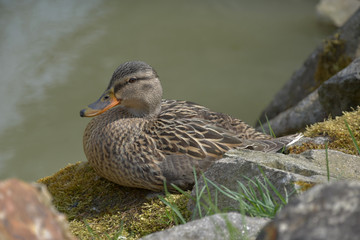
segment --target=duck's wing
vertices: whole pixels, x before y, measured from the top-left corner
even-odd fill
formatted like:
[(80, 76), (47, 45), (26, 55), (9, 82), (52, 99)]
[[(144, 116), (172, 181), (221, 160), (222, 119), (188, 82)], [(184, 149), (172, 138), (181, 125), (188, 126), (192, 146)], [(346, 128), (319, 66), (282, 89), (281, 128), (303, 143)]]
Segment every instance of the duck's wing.
[(152, 126), (149, 126), (146, 132), (156, 143), (157, 148), (163, 153), (167, 155), (178, 154), (187, 155), (199, 159), (203, 159), (211, 157), (215, 159), (219, 158), (227, 151), (241, 144), (242, 140), (235, 135), (225, 129), (214, 126), (209, 122), (204, 120), (194, 119), (168, 120), (166, 119), (158, 119), (152, 123)]
[(162, 174), (165, 178), (169, 187), (174, 184), (183, 189), (188, 189), (194, 184), (194, 169), (198, 174), (202, 171), (204, 171), (216, 160), (221, 158), (225, 152), (241, 144), (241, 140), (226, 130), (218, 127), (212, 128), (211, 123), (204, 120), (194, 119), (171, 120), (165, 119), (159, 119), (149, 123), (145, 131), (146, 135), (153, 141), (156, 148), (161, 153), (163, 157), (158, 164)]
[(262, 133), (257, 131), (249, 125), (244, 122), (240, 119), (234, 118), (226, 114), (222, 113), (215, 112), (205, 107), (192, 102), (185, 101), (171, 100), (165, 100), (165, 98), (162, 102), (162, 110), (160, 114), (160, 118), (171, 120), (184, 119), (195, 119), (204, 120), (208, 122), (215, 127), (219, 127), (228, 131), (240, 138), (249, 139), (271, 139), (271, 136)]
[(285, 137), (268, 140), (241, 139), (225, 129), (215, 126), (209, 121), (194, 119), (171, 120), (163, 119), (159, 119), (153, 122), (150, 122), (146, 131), (146, 135), (153, 141), (156, 148), (163, 156), (158, 166), (161, 170), (161, 174), (166, 179), (168, 187), (171, 189), (171, 184), (174, 184), (183, 189), (188, 189), (194, 184), (194, 168), (197, 173), (204, 171), (215, 161), (221, 158), (225, 152), (231, 149), (236, 148), (248, 149), (267, 152), (276, 151), (280, 149), (293, 140), (293, 137)]

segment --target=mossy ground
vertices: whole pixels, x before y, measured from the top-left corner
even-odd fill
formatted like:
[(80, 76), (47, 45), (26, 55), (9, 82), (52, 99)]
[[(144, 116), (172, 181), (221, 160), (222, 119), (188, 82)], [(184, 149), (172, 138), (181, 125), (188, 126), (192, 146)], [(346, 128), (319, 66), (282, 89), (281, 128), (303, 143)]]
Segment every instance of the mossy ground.
[[(128, 238), (126, 239), (136, 239), (153, 232), (159, 231), (170, 227), (175, 224), (170, 214), (169, 216), (170, 209), (155, 196), (152, 198), (147, 198), (152, 192), (147, 190), (123, 187), (110, 182), (98, 176), (89, 165), (88, 163), (76, 163), (68, 166), (51, 176), (39, 180), (38, 182), (45, 184), (50, 192), (53, 196), (53, 202), (56, 208), (67, 215), (72, 233), (80, 239), (112, 239), (117, 233)], [(186, 208), (188, 200), (187, 196), (176, 194), (170, 194), (166, 198), (169, 202), (178, 206), (183, 215), (189, 219), (190, 215)]]
[[(344, 112), (344, 114), (333, 119), (330, 119), (326, 121), (317, 123), (313, 125), (307, 127), (304, 133), (305, 136), (310, 137), (323, 136), (327, 136), (331, 139), (328, 144), (328, 148), (350, 154), (358, 155), (358, 152), (352, 139), (349, 131), (345, 123), (345, 119), (348, 124), (357, 142), (360, 143), (360, 106), (358, 109), (354, 111), (350, 112)], [(321, 144), (319, 145), (310, 143), (306, 143), (301, 146), (295, 146), (290, 148), (289, 151), (292, 153), (300, 153), (306, 150), (311, 149), (325, 149), (325, 144)]]

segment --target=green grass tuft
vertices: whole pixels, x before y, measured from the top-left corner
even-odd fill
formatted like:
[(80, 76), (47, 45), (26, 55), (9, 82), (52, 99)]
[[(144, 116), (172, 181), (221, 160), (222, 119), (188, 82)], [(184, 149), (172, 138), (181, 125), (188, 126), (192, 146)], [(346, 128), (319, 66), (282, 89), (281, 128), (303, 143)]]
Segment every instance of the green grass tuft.
[(269, 130), (270, 133), (269, 134), (274, 138), (276, 138), (276, 136), (272, 128), (269, 120), (266, 114), (265, 115), (265, 116)]
[[(245, 176), (244, 177), (248, 182), (245, 184), (237, 180), (238, 187), (238, 191), (231, 190), (224, 186), (216, 184), (209, 179), (202, 175), (204, 182), (204, 186), (200, 189), (197, 179), (196, 171), (194, 172), (195, 180), (195, 196), (191, 196), (189, 192), (185, 192), (173, 184), (173, 187), (182, 194), (185, 194), (187, 198), (192, 199), (195, 203), (195, 210), (192, 217), (188, 220), (193, 220), (197, 216), (200, 218), (222, 212), (224, 212), (224, 209), (220, 210), (218, 206), (218, 194), (222, 194), (229, 198), (239, 202), (239, 208), (234, 210), (244, 215), (248, 215), (254, 217), (264, 217), (273, 218), (282, 207), (288, 203), (289, 196), (285, 190), (285, 196), (283, 196), (269, 180), (265, 175), (261, 168), (259, 168), (263, 177), (262, 181), (257, 178), (251, 179)], [(176, 205), (171, 204), (159, 195), (160, 200), (170, 207), (172, 213), (169, 214), (169, 218), (173, 220), (175, 215), (178, 219), (178, 223), (185, 223), (186, 219), (181, 214)], [(214, 186), (215, 192), (213, 198), (210, 192), (210, 186)]]

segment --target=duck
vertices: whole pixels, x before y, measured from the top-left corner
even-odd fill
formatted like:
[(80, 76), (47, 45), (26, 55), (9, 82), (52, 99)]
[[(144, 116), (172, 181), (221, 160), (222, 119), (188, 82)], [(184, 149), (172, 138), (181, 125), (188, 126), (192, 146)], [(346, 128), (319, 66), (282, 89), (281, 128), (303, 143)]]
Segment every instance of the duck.
[(159, 77), (154, 68), (142, 61), (130, 61), (122, 64), (115, 70), (106, 89), (102, 94), (99, 99), (80, 111), (80, 117), (93, 117), (86, 126), (83, 137), (83, 149), (89, 163), (98, 175), (106, 179), (122, 186), (146, 189), (158, 192), (166, 189), (173, 190), (175, 185), (179, 188), (185, 190), (191, 189), (194, 184), (194, 169), (197, 174), (205, 171), (217, 160), (221, 159), (226, 152), (235, 148), (267, 152), (273, 152), (277, 151), (294, 140), (293, 136), (274, 138), (268, 135), (257, 131), (252, 127), (241, 120), (226, 114), (212, 111), (205, 107), (189, 101), (162, 99), (163, 91)]

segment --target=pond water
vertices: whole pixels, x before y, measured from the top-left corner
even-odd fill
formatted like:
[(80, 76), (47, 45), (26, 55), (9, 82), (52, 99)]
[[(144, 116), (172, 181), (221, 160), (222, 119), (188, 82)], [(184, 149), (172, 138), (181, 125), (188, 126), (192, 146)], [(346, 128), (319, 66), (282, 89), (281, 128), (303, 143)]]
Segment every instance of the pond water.
[(131, 60), (144, 60), (157, 70), (164, 88), (164, 98), (189, 100), (242, 119), (253, 125), (262, 110), (291, 75), (319, 43), (334, 30), (320, 25), (317, 20), (315, 10), (316, 0), (269, 0), (177, 1), (139, 1), (95, 0), (73, 1), (21, 0), (17, 1), (1, 0), (0, 5), (0, 146), (0, 178), (16, 177), (30, 181), (50, 175), (68, 164), (86, 160), (82, 147), (82, 134), (89, 119), (79, 118), (79, 110), (98, 98), (107, 85), (114, 70), (121, 63)]

